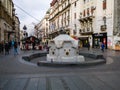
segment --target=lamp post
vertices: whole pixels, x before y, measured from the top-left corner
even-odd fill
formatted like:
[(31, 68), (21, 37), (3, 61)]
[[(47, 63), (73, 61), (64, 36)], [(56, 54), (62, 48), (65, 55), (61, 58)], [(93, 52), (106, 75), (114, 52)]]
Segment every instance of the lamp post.
[(23, 27), (24, 33), (23, 32), (24, 38), (28, 37), (28, 33), (26, 32), (27, 28), (25, 24)]

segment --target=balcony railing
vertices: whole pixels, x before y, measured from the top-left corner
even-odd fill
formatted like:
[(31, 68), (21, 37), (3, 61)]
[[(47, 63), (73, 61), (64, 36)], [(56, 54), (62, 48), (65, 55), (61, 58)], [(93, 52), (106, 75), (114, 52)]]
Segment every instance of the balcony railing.
[(89, 34), (93, 33), (93, 28), (91, 27), (87, 28), (80, 29), (80, 32), (78, 33), (83, 34)]
[(91, 16), (84, 17), (80, 17), (79, 20), (80, 22), (89, 21), (87, 20), (91, 21), (95, 16), (91, 15)]

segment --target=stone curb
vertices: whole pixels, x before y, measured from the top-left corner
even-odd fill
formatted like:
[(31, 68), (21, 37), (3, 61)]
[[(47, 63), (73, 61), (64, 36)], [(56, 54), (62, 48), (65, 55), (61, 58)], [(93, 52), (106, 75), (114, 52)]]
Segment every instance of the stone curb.
[[(77, 61), (77, 63), (73, 62), (69, 63), (69, 62), (64, 63), (66, 62), (63, 63), (59, 62), (51, 62), (53, 63), (46, 61), (41, 61), (37, 62), (37, 65), (40, 66), (51, 66), (56, 67), (71, 66), (90, 66), (95, 65), (102, 64), (106, 63), (106, 60), (103, 56), (102, 54), (102, 56), (98, 54), (93, 55), (95, 54), (83, 53), (82, 55), (86, 57), (92, 58), (96, 60), (82, 62), (78, 63)], [(45, 52), (44, 53), (42, 52), (40, 53), (34, 53), (27, 56), (23, 56), (22, 59), (26, 61), (29, 61), (29, 63), (32, 59), (44, 56), (47, 56), (45, 55), (49, 53)], [(81, 53), (79, 54), (81, 55)]]
[(83, 56), (95, 59), (104, 59), (103, 55), (101, 53), (89, 52), (91, 53), (86, 52), (88, 53), (82, 52), (80, 52), (79, 55), (83, 55)]
[(35, 53), (25, 56), (22, 57), (22, 59), (24, 59), (26, 61), (31, 61), (32, 59), (44, 56), (48, 53), (46, 52), (42, 53)]
[(82, 62), (78, 63), (67, 63), (53, 62), (52, 63), (50, 62), (40, 61), (36, 64), (39, 66), (50, 66), (57, 67), (70, 66), (90, 66), (102, 64), (106, 63), (106, 60), (104, 59), (98, 59), (100, 60), (95, 60)]

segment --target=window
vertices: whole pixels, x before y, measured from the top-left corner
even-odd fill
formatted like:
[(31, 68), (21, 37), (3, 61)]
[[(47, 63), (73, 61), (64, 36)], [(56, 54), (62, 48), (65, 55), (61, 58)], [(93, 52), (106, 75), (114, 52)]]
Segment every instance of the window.
[(91, 13), (93, 16), (94, 7), (92, 5), (91, 9)]
[(103, 20), (105, 26), (106, 24), (106, 17), (104, 15)]
[(48, 23), (46, 23), (46, 26), (48, 26)]
[(84, 0), (84, 5), (86, 2), (86, 0)]
[(89, 17), (89, 8), (87, 8), (87, 14)]
[(74, 19), (76, 19), (76, 13), (74, 13)]
[(74, 4), (75, 8), (76, 6), (76, 1)]
[(83, 16), (85, 17), (86, 16), (85, 9), (83, 12)]
[(103, 0), (103, 10), (107, 9), (106, 8), (106, 0)]

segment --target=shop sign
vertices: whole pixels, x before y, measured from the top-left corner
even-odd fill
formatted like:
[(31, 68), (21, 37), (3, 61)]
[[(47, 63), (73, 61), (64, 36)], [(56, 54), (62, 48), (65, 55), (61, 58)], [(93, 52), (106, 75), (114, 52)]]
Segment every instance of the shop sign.
[(101, 34), (94, 34), (95, 38), (96, 37), (102, 36), (100, 37), (104, 36), (104, 35), (100, 33)]

